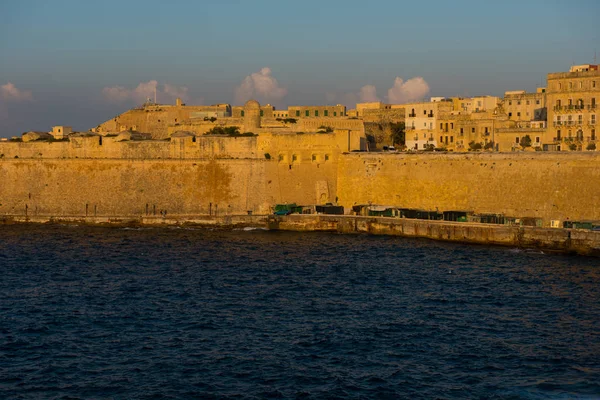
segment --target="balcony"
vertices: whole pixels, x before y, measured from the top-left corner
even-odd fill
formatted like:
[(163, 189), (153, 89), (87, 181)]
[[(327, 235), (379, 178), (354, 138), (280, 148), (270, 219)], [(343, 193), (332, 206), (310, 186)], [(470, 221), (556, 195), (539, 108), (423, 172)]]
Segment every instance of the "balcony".
[(555, 127), (559, 126), (563, 126), (563, 121), (554, 121), (553, 126)]
[(433, 118), (434, 116), (434, 114), (432, 113), (428, 114), (427, 115), (428, 118)]

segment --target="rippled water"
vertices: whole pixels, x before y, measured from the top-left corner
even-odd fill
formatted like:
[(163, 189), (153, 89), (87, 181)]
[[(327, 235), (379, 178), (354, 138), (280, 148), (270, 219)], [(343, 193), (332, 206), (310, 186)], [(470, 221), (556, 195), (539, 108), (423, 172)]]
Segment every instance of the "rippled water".
[(512, 399), (596, 398), (600, 396), (600, 264), (599, 259), (550, 255), (498, 247), (472, 246), (388, 237), (237, 231), (169, 229), (133, 229), (35, 225), (26, 226), (0, 226), (0, 399), (57, 398), (173, 399), (184, 398), (484, 398)]

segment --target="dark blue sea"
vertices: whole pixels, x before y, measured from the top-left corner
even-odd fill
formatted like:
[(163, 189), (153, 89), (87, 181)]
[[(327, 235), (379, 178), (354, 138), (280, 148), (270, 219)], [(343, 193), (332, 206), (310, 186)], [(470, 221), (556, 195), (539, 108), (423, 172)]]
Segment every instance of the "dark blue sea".
[(13, 225), (0, 227), (0, 399), (254, 399), (277, 398), (324, 399), (595, 399), (600, 398), (600, 260), (499, 247), (474, 246), (392, 237), (246, 230), (226, 231), (199, 229)]

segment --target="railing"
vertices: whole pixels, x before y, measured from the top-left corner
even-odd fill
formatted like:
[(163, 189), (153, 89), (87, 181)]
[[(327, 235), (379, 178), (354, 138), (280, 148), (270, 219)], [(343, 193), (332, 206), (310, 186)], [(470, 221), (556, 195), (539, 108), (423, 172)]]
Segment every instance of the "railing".
[(582, 105), (574, 105), (554, 106), (553, 109), (555, 111), (571, 111), (588, 110), (592, 110), (596, 109), (596, 105), (595, 104), (593, 105), (586, 105), (588, 106)]
[(432, 113), (428, 114), (427, 115), (428, 118), (433, 118), (434, 114)]
[(412, 118), (416, 117), (416, 114), (415, 113), (411, 113), (407, 116)]

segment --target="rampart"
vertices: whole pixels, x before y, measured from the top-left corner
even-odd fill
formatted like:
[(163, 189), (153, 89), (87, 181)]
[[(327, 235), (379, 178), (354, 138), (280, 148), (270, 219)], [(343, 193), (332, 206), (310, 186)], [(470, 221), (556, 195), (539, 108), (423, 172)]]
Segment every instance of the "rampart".
[(373, 204), (432, 211), (462, 211), (480, 214), (502, 214), (508, 217), (542, 219), (542, 226), (550, 226), (552, 221), (600, 220), (600, 186), (596, 185), (600, 177), (600, 156), (596, 153), (553, 153), (401, 154), (354, 152), (364, 148), (364, 137), (342, 130), (327, 134), (292, 134), (243, 137), (183, 136), (166, 141), (145, 140), (117, 142), (113, 138), (96, 136), (76, 137), (64, 142), (0, 142), (0, 215), (91, 216), (138, 216), (163, 210), (176, 215), (212, 215), (215, 207), (227, 214), (268, 213), (276, 203), (293, 203), (311, 205), (337, 202), (349, 212), (354, 205)]
[(436, 211), (471, 211), (477, 213), (498, 213), (517, 218), (527, 217), (542, 218), (544, 226), (550, 226), (550, 220), (600, 220), (600, 186), (596, 184), (600, 179), (600, 156), (595, 153), (536, 153), (426, 154), (399, 154), (363, 153), (347, 154), (340, 158), (337, 195), (340, 203), (346, 207), (369, 203)]

